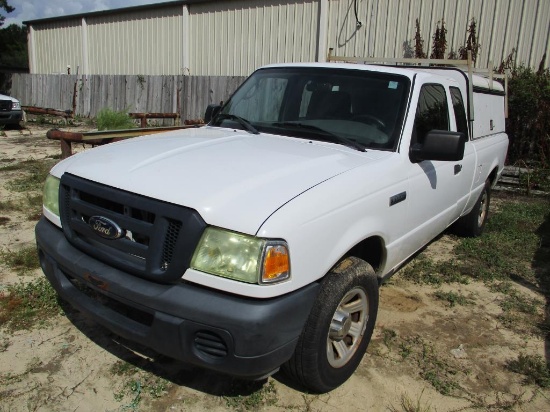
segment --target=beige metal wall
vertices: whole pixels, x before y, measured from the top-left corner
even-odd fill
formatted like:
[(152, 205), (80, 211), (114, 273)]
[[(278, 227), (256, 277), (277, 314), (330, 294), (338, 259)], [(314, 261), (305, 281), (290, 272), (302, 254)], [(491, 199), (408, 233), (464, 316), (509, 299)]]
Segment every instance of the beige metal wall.
[(425, 42), (424, 51), (431, 52), (432, 37), (438, 23), (444, 18), (447, 30), (448, 51), (456, 50), (465, 43), (467, 35), (466, 31), (471, 17), (476, 19), (481, 50), (477, 66), (486, 67), (491, 60), (496, 66), (515, 48), (517, 52), (517, 62), (537, 67), (545, 52), (549, 57), (546, 61), (546, 68), (550, 59), (550, 0), (357, 0), (359, 20), (363, 23), (361, 27), (357, 27), (354, 11), (354, 0), (330, 0), (328, 47), (334, 48), (334, 54), (342, 56), (404, 57), (404, 44), (408, 42), (414, 47), (415, 19), (419, 19), (421, 34)]
[(129, 13), (107, 15), (103, 17), (91, 17), (87, 19), (89, 74), (140, 74), (157, 75), (182, 74), (183, 29), (182, 22), (182, 7), (154, 9)]
[[(71, 73), (75, 74), (77, 67), (82, 64), (82, 50), (81, 46), (82, 40), (81, 23), (80, 19), (73, 19), (65, 21), (33, 26), (31, 45), (29, 52), (31, 73), (43, 73), (54, 74), (67, 73), (67, 66), (71, 66)], [(34, 47), (35, 52), (31, 53)]]
[(160, 7), (153, 5), (145, 9), (86, 15), (78, 19), (70, 18), (31, 24), (30, 43), (31, 73), (64, 73), (69, 64), (74, 75), (78, 65), (82, 74), (187, 75), (219, 75), (240, 76), (247, 75), (260, 65), (278, 62), (324, 61), (329, 47), (334, 48), (334, 55), (348, 56), (404, 57), (404, 44), (413, 45), (416, 18), (420, 23), (421, 33), (425, 41), (425, 50), (429, 55), (436, 26), (443, 18), (446, 22), (448, 49), (456, 50), (465, 43), (468, 23), (473, 16), (477, 20), (481, 51), (477, 66), (498, 65), (513, 49), (517, 49), (517, 61), (536, 68), (546, 52), (546, 68), (550, 61), (550, 0), (357, 0), (359, 20), (363, 23), (357, 28), (354, 12), (354, 0), (217, 0), (219, 1), (181, 3)]
[(190, 70), (192, 75), (247, 75), (259, 66), (269, 63), (315, 61), (316, 55), (319, 14), (319, 4), (317, 0), (239, 0), (235, 1), (221, 1), (190, 5)]
[(31, 72), (37, 74), (66, 73), (67, 64), (71, 66), (71, 73), (75, 74), (78, 65), (80, 74), (115, 74), (156, 75), (183, 74), (184, 33), (183, 29), (182, 6), (169, 7), (102, 16), (92, 16), (76, 19), (32, 25), (30, 40)]

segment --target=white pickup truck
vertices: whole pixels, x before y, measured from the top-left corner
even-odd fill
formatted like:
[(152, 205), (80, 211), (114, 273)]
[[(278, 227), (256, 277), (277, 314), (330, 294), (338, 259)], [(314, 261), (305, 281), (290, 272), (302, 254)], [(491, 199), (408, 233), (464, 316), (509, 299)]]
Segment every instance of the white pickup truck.
[(412, 68), (349, 64), (274, 64), (256, 70), (222, 107), (208, 107), (208, 126), (119, 142), (72, 156), (54, 167), (45, 184), (43, 216), (35, 230), (42, 269), (61, 297), (117, 334), (185, 362), (240, 377), (255, 379), (275, 373), (281, 366), (293, 378), (314, 392), (327, 392), (346, 381), (362, 359), (374, 329), (379, 301), (379, 285), (428, 242), (451, 225), (466, 236), (479, 236), (487, 219), (490, 191), (502, 171), (508, 144), (505, 128), (503, 86), (453, 68)]

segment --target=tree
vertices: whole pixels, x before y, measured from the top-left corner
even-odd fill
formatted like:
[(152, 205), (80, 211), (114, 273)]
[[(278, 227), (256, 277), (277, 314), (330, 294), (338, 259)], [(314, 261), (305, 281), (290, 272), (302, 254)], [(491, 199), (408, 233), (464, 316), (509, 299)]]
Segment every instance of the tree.
[(27, 35), (26, 29), (21, 26), (12, 24), (4, 28), (0, 28), (0, 66), (13, 67), (28, 67)]
[[(10, 13), (14, 11), (15, 9), (11, 6), (8, 4), (7, 0), (0, 0), (0, 11), (1, 13), (2, 8), (6, 13)], [(4, 24), (5, 18), (5, 16), (4, 15), (0, 13), (0, 23), (0, 27)]]

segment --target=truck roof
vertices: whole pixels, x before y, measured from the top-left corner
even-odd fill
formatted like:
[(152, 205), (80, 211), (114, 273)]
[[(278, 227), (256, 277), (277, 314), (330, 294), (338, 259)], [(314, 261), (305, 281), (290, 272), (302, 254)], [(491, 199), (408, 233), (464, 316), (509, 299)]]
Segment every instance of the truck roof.
[[(402, 75), (412, 79), (415, 74), (428, 74), (434, 76), (452, 78), (460, 82), (465, 81), (468, 77), (468, 72), (460, 67), (453, 67), (449, 66), (445, 67), (437, 66), (438, 67), (416, 66), (397, 66), (378, 64), (344, 63), (333, 63), (335, 62), (319, 63), (316, 62), (312, 63), (295, 63), (273, 64), (264, 66), (261, 68), (292, 67), (310, 67), (335, 68), (351, 70), (360, 70), (382, 72)], [(474, 87), (501, 92), (504, 92), (504, 88), (498, 81), (492, 81), (488, 77), (477, 74), (472, 74), (472, 82)]]

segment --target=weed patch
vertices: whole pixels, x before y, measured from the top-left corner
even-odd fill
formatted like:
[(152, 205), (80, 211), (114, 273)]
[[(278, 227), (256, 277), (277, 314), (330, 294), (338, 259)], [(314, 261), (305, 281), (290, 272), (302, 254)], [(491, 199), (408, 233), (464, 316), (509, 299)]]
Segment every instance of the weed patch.
[(446, 302), (450, 307), (454, 307), (456, 305), (464, 306), (473, 304), (474, 302), (473, 300), (467, 297), (460, 294), (461, 293), (456, 293), (451, 291), (449, 292), (437, 291), (432, 295), (437, 299)]
[[(231, 395), (224, 396), (227, 407), (238, 411), (258, 410), (268, 406), (273, 406), (277, 404), (278, 398), (276, 389), (272, 381), (269, 381), (259, 389), (246, 396), (240, 395), (231, 396)], [(257, 385), (257, 382), (235, 381), (232, 389), (239, 394), (248, 391), (243, 386)]]
[(137, 127), (133, 119), (129, 117), (127, 111), (115, 111), (108, 108), (104, 108), (98, 113), (96, 118), (98, 130), (120, 130), (133, 128)]
[(473, 278), (488, 282), (518, 277), (531, 282), (535, 281), (534, 272), (531, 266), (531, 259), (535, 254), (540, 245), (540, 236), (536, 233), (538, 227), (544, 222), (546, 214), (550, 212), (550, 208), (546, 200), (527, 200), (520, 202), (508, 202), (503, 204), (498, 213), (492, 214), (488, 223), (484, 235), (478, 238), (462, 239), (455, 250), (464, 269), (462, 273), (468, 273)]
[(545, 360), (540, 356), (520, 354), (516, 360), (509, 361), (506, 366), (511, 371), (524, 375), (526, 384), (535, 384), (541, 387), (546, 388), (550, 387), (550, 370)]
[(401, 395), (400, 405), (399, 409), (392, 405), (388, 408), (390, 412), (430, 412), (431, 408), (430, 404), (424, 405), (421, 400), (423, 394), (423, 390), (418, 399), (415, 401), (409, 396), (406, 394)]
[(23, 176), (13, 179), (6, 183), (6, 188), (14, 192), (26, 192), (34, 190), (41, 191), (45, 180), (50, 170), (55, 164), (57, 160), (42, 160), (40, 161), (32, 159), (15, 165), (11, 165), (0, 169), (0, 171), (9, 170), (19, 170), (24, 171)]
[(114, 363), (110, 369), (110, 373), (116, 376), (122, 377), (126, 377), (118, 390), (113, 394), (116, 401), (121, 402), (125, 401), (129, 402), (121, 408), (124, 410), (137, 410), (142, 409), (141, 404), (143, 400), (149, 401), (160, 398), (166, 393), (169, 388), (170, 384), (166, 379), (156, 376), (153, 374), (142, 370), (130, 363), (121, 360)]
[(0, 293), (0, 326), (6, 327), (10, 331), (29, 329), (37, 324), (42, 325), (47, 324), (48, 320), (60, 313), (60, 308), (58, 302), (56, 293), (46, 278), (41, 277), (38, 279), (28, 283), (20, 283), (8, 286), (6, 290)]
[(28, 274), (34, 270), (39, 268), (40, 264), (36, 247), (30, 246), (16, 251), (4, 250), (0, 251), (0, 257), (6, 266), (14, 270), (20, 275)]
[(445, 283), (452, 283), (467, 284), (469, 280), (461, 271), (461, 266), (454, 260), (443, 262), (435, 262), (426, 255), (424, 251), (404, 269), (402, 276), (406, 279), (418, 284), (428, 284), (434, 286), (439, 286)]
[(400, 338), (399, 347), (399, 354), (402, 360), (410, 362), (417, 367), (421, 378), (429, 383), (440, 393), (444, 395), (455, 395), (462, 389), (458, 383), (459, 375), (463, 374), (461, 370), (452, 363), (452, 359), (445, 359), (438, 354), (434, 346), (417, 335), (403, 338)]

